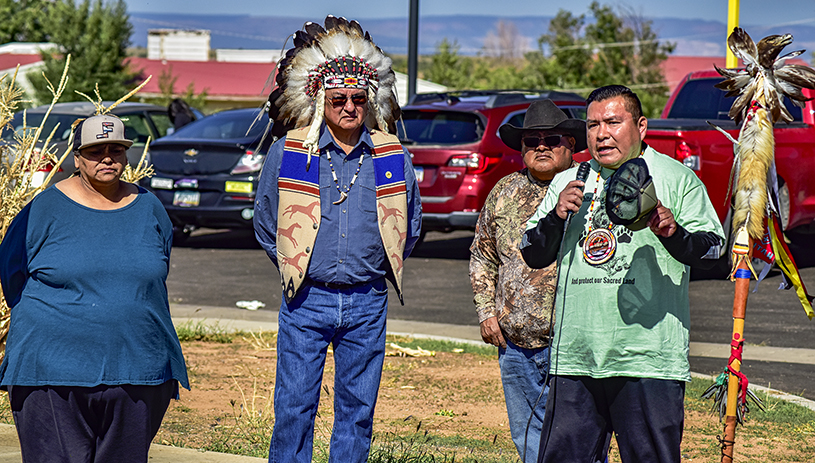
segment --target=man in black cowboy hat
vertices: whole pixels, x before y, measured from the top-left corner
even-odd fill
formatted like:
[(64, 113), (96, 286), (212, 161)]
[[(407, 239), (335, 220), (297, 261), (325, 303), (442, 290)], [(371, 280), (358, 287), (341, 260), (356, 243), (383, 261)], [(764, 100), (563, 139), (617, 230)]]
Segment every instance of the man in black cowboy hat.
[[(522, 152), (525, 168), (502, 179), (493, 189), (487, 199), (476, 226), (475, 238), (471, 247), (470, 274), (483, 341), (499, 347), (499, 360), (512, 437), (523, 462), (536, 462), (548, 387), (543, 383), (548, 366), (548, 335), (557, 278), (555, 265), (539, 270), (530, 269), (524, 262), (518, 248), (527, 220), (536, 210), (555, 175), (573, 165), (572, 153), (586, 149), (586, 127), (583, 121), (569, 118), (549, 99), (533, 102), (527, 110), (522, 128), (505, 124), (498, 129), (501, 139), (509, 147)], [(527, 429), (531, 414), (533, 419)]]

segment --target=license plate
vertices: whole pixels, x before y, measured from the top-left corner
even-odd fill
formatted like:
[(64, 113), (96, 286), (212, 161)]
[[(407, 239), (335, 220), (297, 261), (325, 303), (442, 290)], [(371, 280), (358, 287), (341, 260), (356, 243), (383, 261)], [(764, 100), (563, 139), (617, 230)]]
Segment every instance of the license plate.
[(422, 167), (414, 167), (415, 174), (418, 183), (422, 183), (424, 179), (424, 168)]
[(174, 193), (173, 204), (174, 206), (185, 207), (197, 207), (200, 203), (200, 192), (194, 191), (177, 191)]
[(153, 177), (150, 181), (151, 188), (156, 189), (165, 189), (172, 190), (174, 183), (172, 179)]
[(198, 179), (184, 179), (180, 179), (175, 182), (175, 188), (180, 189), (198, 189)]
[(253, 190), (253, 184), (250, 182), (226, 181), (225, 186), (225, 191), (229, 193), (251, 193)]

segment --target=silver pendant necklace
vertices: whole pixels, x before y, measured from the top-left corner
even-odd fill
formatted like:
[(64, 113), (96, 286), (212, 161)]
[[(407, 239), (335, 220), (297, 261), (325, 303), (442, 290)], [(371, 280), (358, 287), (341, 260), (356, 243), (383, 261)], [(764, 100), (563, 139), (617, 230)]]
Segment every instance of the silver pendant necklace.
[(364, 157), (364, 150), (361, 152), (358, 165), (355, 173), (351, 181), (348, 186), (344, 192), (340, 188), (336, 173), (333, 167), (333, 164), (330, 153), (330, 150), (326, 150), (326, 154), (329, 164), (334, 182), (339, 193), (340, 193), (340, 198), (332, 204), (338, 205), (345, 201), (348, 197), (347, 193), (348, 193), (358, 177)]

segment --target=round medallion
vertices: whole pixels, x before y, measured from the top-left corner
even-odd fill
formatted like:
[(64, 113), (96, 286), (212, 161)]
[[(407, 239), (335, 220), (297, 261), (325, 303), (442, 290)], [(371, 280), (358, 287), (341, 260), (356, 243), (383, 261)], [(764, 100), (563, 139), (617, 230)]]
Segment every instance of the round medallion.
[(392, 178), (393, 174), (389, 171), (386, 171), (385, 175), (387, 179), (388, 179)]
[(602, 228), (592, 230), (586, 238), (583, 245), (583, 254), (585, 259), (589, 264), (594, 265), (602, 264), (611, 259), (615, 252), (617, 245), (616, 238), (610, 230)]

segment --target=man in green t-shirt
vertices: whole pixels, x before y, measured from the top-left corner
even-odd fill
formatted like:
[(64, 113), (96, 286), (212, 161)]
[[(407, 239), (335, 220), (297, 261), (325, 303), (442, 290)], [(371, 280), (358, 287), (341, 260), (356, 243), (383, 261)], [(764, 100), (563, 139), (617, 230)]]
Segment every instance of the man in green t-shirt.
[[(705, 188), (694, 172), (675, 160), (652, 149), (642, 142), (648, 127), (637, 95), (624, 86), (614, 85), (596, 89), (587, 99), (587, 143), (592, 159), (586, 181), (575, 180), (576, 167), (555, 176), (537, 212), (530, 219), (521, 245), (523, 258), (531, 268), (539, 268), (557, 260), (559, 265), (554, 334), (550, 366), (553, 379), (543, 426), (539, 462), (573, 462), (604, 461), (612, 434), (616, 435), (623, 462), (679, 462), (684, 413), (683, 404), (685, 382), (690, 380), (688, 357), (690, 321), (688, 295), (689, 266), (712, 267), (720, 255), (723, 232)], [(606, 187), (609, 179), (624, 162), (641, 156), (650, 172), (659, 201), (643, 229), (613, 223), (606, 212)]]

